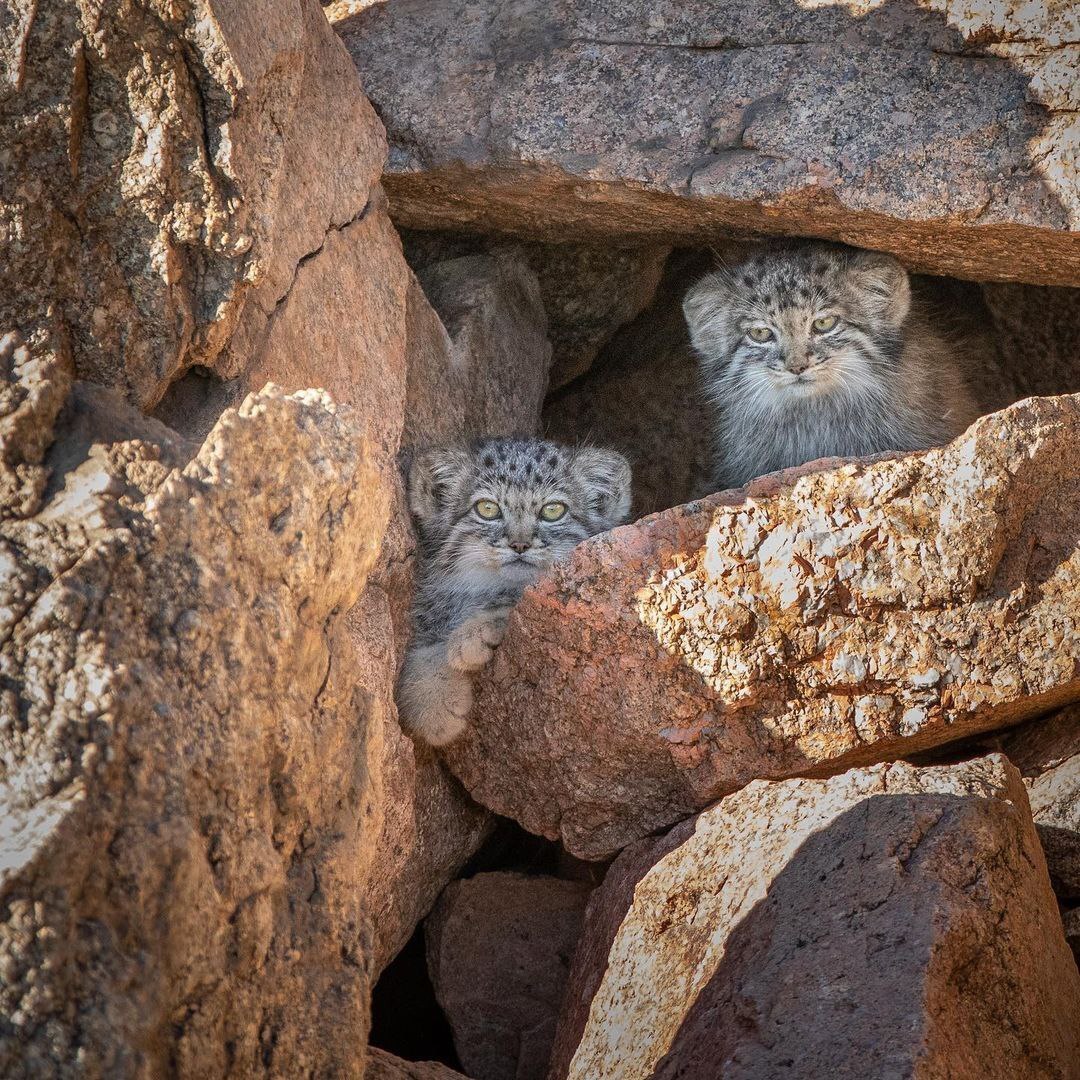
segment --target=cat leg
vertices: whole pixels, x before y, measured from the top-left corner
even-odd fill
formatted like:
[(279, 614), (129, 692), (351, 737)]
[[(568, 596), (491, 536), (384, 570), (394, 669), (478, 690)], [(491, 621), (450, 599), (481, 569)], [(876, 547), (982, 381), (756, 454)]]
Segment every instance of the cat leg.
[(510, 607), (496, 607), (487, 609), (471, 617), (452, 631), (447, 642), (447, 662), (450, 668), (458, 672), (473, 672), (481, 669), (491, 661), (495, 650), (505, 635)]
[(447, 649), (445, 643), (436, 644), (411, 649), (404, 666), (398, 692), (399, 719), (404, 730), (433, 746), (443, 746), (451, 742), (464, 731), (472, 705), (472, 690), (467, 676), (447, 665)]

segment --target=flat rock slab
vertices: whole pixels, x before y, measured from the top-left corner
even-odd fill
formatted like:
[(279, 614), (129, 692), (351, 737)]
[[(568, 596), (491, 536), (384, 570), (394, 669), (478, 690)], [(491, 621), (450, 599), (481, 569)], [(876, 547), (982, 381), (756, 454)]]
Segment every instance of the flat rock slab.
[(453, 1031), (455, 1047), (465, 1070), (477, 1080), (544, 1080), (572, 958), (579, 939), (590, 887), (583, 882), (497, 871), (450, 884), (425, 924), (428, 966), (437, 997)]
[(900, 763), (852, 771), (832, 779), (755, 783), (658, 840), (645, 841), (624, 852), (590, 902), (557, 1039), (550, 1080), (773, 1080), (780, 1076), (853, 1078), (976, 1077), (997, 1080), (1076, 1077), (1080, 1057), (1080, 978), (1064, 937), (1019, 774), (1002, 757), (994, 756), (950, 767), (918, 769)]
[(512, 617), (508, 636), (480, 682), (470, 730), (445, 756), (476, 800), (585, 858), (599, 858), (688, 815), (754, 779), (830, 773), (907, 754), (1034, 716), (1080, 698), (1080, 398), (1031, 399), (982, 419), (950, 446), (915, 456), (849, 463), (820, 463), (758, 480), (745, 492), (729, 492), (665, 512), (586, 542), (523, 598)]
[(385, 180), (396, 219), (413, 227), (506, 231), (541, 239), (632, 235), (701, 245), (731, 229), (818, 235), (892, 252), (919, 270), (974, 278), (1069, 284), (1080, 282), (1080, 197), (1077, 186), (1076, 20), (1067, 0), (1006, 10), (928, 0), (900, 5), (794, 5), (765, 0), (742, 3), (575, 0), (456, 0), (446, 3), (394, 0), (336, 24), (391, 138), (390, 168)]

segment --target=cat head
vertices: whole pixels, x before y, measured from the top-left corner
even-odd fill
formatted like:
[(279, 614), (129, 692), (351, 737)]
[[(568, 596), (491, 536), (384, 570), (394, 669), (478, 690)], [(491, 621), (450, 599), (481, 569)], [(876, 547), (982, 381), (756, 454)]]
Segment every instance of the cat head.
[(588, 447), (573, 448), (535, 439), (485, 438), (471, 444), (430, 449), (417, 454), (409, 474), (409, 503), (425, 542), (442, 572), (456, 575), (532, 579), (585, 538), (626, 521), (630, 506), (631, 471), (626, 459), (616, 452)]
[(897, 365), (911, 303), (911, 287), (906, 269), (891, 256), (820, 242), (791, 242), (769, 245), (739, 265), (709, 274), (690, 289), (683, 304), (692, 343), (700, 358), (707, 387), (719, 396), (747, 395), (762, 405), (798, 401), (835, 393), (850, 395), (881, 390), (882, 378)]

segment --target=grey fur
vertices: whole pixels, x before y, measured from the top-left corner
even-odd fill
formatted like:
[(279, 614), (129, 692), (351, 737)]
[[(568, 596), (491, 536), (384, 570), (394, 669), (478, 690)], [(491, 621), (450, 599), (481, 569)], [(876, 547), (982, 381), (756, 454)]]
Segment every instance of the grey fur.
[[(484, 665), (501, 639), (509, 610), (526, 586), (583, 539), (624, 522), (630, 509), (631, 468), (618, 452), (591, 448), (571, 448), (540, 440), (499, 438), (429, 450), (417, 454), (409, 474), (409, 502), (420, 531), (423, 561), (414, 606), (414, 635), (399, 687), (399, 708), (404, 728), (435, 745), (447, 744), (463, 730), (472, 700), (468, 674)], [(556, 522), (545, 521), (539, 512), (548, 503), (565, 503), (566, 514)], [(498, 504), (500, 517), (484, 521), (475, 508), (482, 499)]]
[[(891, 256), (812, 241), (771, 244), (739, 265), (710, 274), (690, 289), (683, 304), (692, 342), (700, 358), (703, 388), (716, 409), (715, 489), (743, 486), (756, 476), (823, 457), (865, 455), (887, 451), (914, 451), (945, 443), (964, 430), (979, 413), (963, 372), (968, 353), (963, 342), (952, 341), (913, 297), (907, 271)], [(836, 315), (837, 327), (821, 333), (812, 329), (815, 318)], [(774, 337), (766, 343), (754, 343), (747, 334), (755, 326), (770, 329)]]

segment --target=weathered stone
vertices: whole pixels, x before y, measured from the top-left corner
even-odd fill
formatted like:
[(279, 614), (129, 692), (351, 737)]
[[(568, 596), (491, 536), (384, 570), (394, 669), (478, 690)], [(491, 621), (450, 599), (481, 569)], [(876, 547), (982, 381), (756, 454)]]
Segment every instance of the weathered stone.
[(1080, 965), (1080, 907), (1076, 907), (1063, 912), (1063, 924), (1066, 940), (1072, 950), (1076, 960)]
[(553, 347), (549, 391), (557, 390), (589, 369), (600, 348), (653, 300), (670, 249), (655, 244), (613, 248), (611, 244), (532, 243), (461, 233), (406, 230), (402, 237), (408, 262), (418, 273), (437, 262), (468, 255), (485, 254), (524, 261), (537, 276), (548, 323), (548, 337)]
[(72, 0), (17, 0), (0, 42), (6, 78), (0, 80), (0, 211), (6, 242), (0, 273), (0, 323), (30, 337), (47, 324), (47, 312), (69, 326), (77, 374), (117, 388), (143, 408), (155, 405), (173, 379), (195, 363), (233, 378), (261, 357), (263, 342), (283, 316), (299, 269), (322, 255), (327, 240), (364, 216), (385, 155), (385, 133), (356, 83), (355, 71), (315, 0), (210, 0), (209, 4), (89, 5)]
[[(2, 446), (13, 433), (31, 449), (22, 465), (27, 497), (0, 524), (4, 557), (0, 716), (2, 851), (0, 885), (0, 1069), (4, 1076), (272, 1074), (360, 1075), (356, 1047), (366, 1041), (370, 928), (360, 886), (379, 826), (370, 726), (344, 659), (338, 613), (354, 600), (376, 555), (387, 512), (359, 419), (315, 390), (288, 397), (272, 387), (223, 415), (202, 447), (184, 442), (102, 389), (79, 382), (61, 413), (70, 360), (39, 339), (32, 358), (4, 356)], [(38, 459), (50, 482), (39, 488), (32, 474)]]
[[(431, 3), (395, 0), (337, 24), (391, 138), (387, 183), (395, 219), (412, 227), (503, 231), (538, 239), (637, 237), (702, 245), (733, 230), (815, 235), (892, 252), (918, 270), (983, 279), (1080, 284), (1080, 187), (1077, 183), (1078, 112), (1076, 18), (1069, 0), (1006, 9), (936, 0), (876, 5), (684, 2), (544, 0)], [(429, 62), (436, 41), (440, 63)]]
[[(412, 742), (398, 727), (392, 694), (409, 636), (415, 545), (399, 471), (394, 470), (394, 509), (380, 558), (363, 597), (348, 619), (355, 648), (354, 672), (383, 720), (382, 772), (384, 820), (365, 890), (375, 923), (374, 970), (380, 972), (402, 947), (447, 884), (488, 834), (491, 816), (474, 804), (429, 747)], [(551, 355), (535, 276), (518, 258), (477, 255), (434, 264), (423, 275), (434, 309), (414, 277), (409, 285), (406, 321), (407, 378), (402, 447), (426, 445), (485, 432), (532, 432), (538, 423)]]
[(603, 1080), (810, 1077), (983, 1077), (994, 1080), (1074, 1077), (1080, 1057), (1080, 975), (1068, 951), (1019, 776), (1003, 758), (996, 756), (944, 768), (917, 769), (900, 763), (853, 771), (827, 780), (756, 782), (658, 840), (643, 841), (621, 855), (589, 906), (557, 1039), (551, 1079)]
[(437, 1062), (417, 1062), (405, 1061), (375, 1047), (368, 1047), (366, 1065), (364, 1074), (365, 1080), (468, 1080), (462, 1074)]
[(729, 492), (646, 519), (586, 542), (522, 598), (491, 667), (477, 683), (477, 707), (466, 735), (446, 750), (447, 761), (478, 801), (587, 858), (602, 857), (756, 779), (831, 772), (919, 751), (977, 732), (1003, 727), (1080, 698), (1076, 596), (1080, 596), (1080, 398), (1030, 399), (981, 420), (950, 446), (911, 456), (850, 463), (817, 463), (758, 480), (745, 492)]
[(1060, 895), (1073, 900), (1080, 899), (1080, 707), (1070, 707), (1049, 717), (1032, 722), (1012, 734), (1003, 742), (1003, 750), (1019, 769), (1027, 785), (1033, 816), (1046, 857), (1051, 876)]
[(542, 1080), (546, 1075), (557, 1020), (590, 889), (582, 882), (496, 871), (450, 884), (425, 924), (429, 973), (439, 1002), (450, 1023), (458, 1056), (469, 1076), (479, 1080)]

